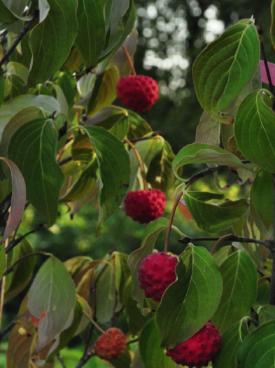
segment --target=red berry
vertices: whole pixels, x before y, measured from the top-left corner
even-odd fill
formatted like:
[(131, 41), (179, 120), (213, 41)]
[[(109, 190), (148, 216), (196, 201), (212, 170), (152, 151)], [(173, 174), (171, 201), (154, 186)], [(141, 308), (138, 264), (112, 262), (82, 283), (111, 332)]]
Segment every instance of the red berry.
[(141, 223), (148, 223), (162, 216), (165, 210), (166, 202), (165, 194), (161, 191), (157, 189), (150, 190), (140, 190), (128, 192), (128, 193), (124, 201), (124, 207), (126, 214), (134, 220)]
[(168, 286), (176, 280), (176, 268), (178, 260), (176, 256), (170, 255), (164, 252), (160, 252), (158, 253), (154, 253), (144, 258), (141, 263), (139, 267), (139, 273), (138, 275), (140, 287), (144, 290), (145, 296), (151, 298), (156, 301), (160, 301), (164, 293)]
[(117, 87), (117, 91), (118, 97), (125, 106), (138, 112), (144, 112), (149, 111), (159, 98), (159, 90), (158, 83), (152, 78), (147, 76), (139, 75), (131, 76), (122, 77), (119, 82)]
[(110, 328), (103, 334), (97, 339), (95, 346), (95, 351), (96, 355), (104, 359), (109, 360), (113, 359), (117, 357), (122, 354), (125, 350), (127, 345), (127, 337), (120, 329), (113, 327), (111, 328)]
[(221, 337), (219, 332), (217, 328), (209, 321), (204, 327), (193, 336), (185, 342), (181, 343), (174, 348), (167, 351), (167, 355), (171, 357), (177, 364), (187, 365), (189, 367), (195, 367), (199, 368), (208, 364), (208, 362), (212, 360), (219, 350), (221, 345)]

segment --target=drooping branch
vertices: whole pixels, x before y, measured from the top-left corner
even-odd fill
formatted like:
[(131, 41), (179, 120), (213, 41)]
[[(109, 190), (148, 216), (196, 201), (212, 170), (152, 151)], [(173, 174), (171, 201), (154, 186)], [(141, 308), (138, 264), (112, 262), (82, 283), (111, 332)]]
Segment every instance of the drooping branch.
[(37, 251), (37, 252), (30, 253), (25, 255), (20, 258), (9, 267), (6, 269), (3, 275), (3, 276), (7, 276), (9, 273), (13, 272), (16, 267), (23, 261), (34, 256), (43, 256), (50, 257), (53, 255), (50, 253), (41, 251)]
[[(244, 237), (237, 236), (233, 234), (230, 234), (223, 237), (222, 236), (223, 241), (233, 242), (248, 243), (252, 243), (262, 245), (270, 249), (270, 245), (272, 241), (268, 240), (260, 240), (252, 238)], [(218, 237), (195, 237), (193, 238), (189, 237), (185, 237), (181, 239), (178, 241), (184, 244), (206, 241), (207, 242), (218, 241), (222, 238)]]
[(166, 252), (168, 251), (170, 235), (172, 230), (174, 218), (176, 213), (177, 208), (181, 199), (183, 195), (183, 192), (181, 191), (182, 192), (178, 193), (175, 199), (171, 213), (167, 229), (166, 230), (164, 244), (164, 251)]

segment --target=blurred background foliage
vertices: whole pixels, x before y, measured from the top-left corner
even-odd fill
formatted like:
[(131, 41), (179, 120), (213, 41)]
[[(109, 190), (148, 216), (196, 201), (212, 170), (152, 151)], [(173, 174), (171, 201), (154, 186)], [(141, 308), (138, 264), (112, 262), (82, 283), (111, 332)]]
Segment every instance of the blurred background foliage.
[[(271, 56), (271, 48), (268, 37), (270, 1), (253, 0), (162, 0), (150, 1), (144, 0), (135, 0), (137, 4), (139, 43), (135, 59), (135, 63), (138, 74), (150, 75), (159, 81), (161, 89), (161, 98), (155, 107), (145, 116), (146, 120), (170, 142), (175, 152), (185, 145), (194, 141), (196, 127), (201, 113), (201, 109), (195, 97), (192, 84), (191, 67), (193, 61), (196, 56), (207, 43), (213, 41), (218, 35), (222, 33), (225, 27), (241, 18), (255, 16), (257, 23), (263, 27), (268, 52)], [(139, 246), (144, 232), (144, 226), (135, 223), (130, 219), (126, 217), (121, 209), (105, 223), (98, 237), (97, 230), (98, 209), (88, 202), (71, 220), (68, 209), (64, 206), (60, 206), (60, 215), (56, 224), (49, 229), (30, 235), (28, 239), (34, 248), (51, 252), (64, 260), (77, 255), (89, 255), (95, 258), (101, 258), (107, 253), (115, 250), (129, 253)], [(187, 235), (199, 235), (200, 230), (178, 210), (176, 224)], [(36, 216), (30, 208), (26, 213), (25, 220), (19, 232), (23, 233), (33, 228), (36, 223)], [(63, 353), (68, 368), (74, 367), (80, 356), (81, 351), (69, 349)], [(8, 305), (6, 317), (8, 321), (17, 309), (17, 298)], [(182, 246), (172, 236), (171, 243), (171, 250), (178, 252)], [(103, 367), (102, 362), (97, 365), (93, 359), (90, 366), (97, 367)], [(169, 201), (167, 208), (167, 214), (172, 205)], [(164, 240), (159, 239), (159, 247)]]

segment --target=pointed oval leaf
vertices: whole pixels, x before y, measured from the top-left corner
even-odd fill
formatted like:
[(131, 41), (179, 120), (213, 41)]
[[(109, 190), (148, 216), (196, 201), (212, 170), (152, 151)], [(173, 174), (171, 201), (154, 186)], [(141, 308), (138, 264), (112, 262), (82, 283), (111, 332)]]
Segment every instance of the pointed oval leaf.
[(249, 335), (245, 339), (243, 344), (239, 352), (239, 366), (243, 368), (252, 368), (275, 367), (275, 320), (261, 326), (255, 330)]
[(194, 143), (195, 144), (190, 144), (182, 148), (178, 153), (173, 161), (173, 169), (176, 176), (180, 179), (182, 179), (179, 173), (180, 169), (185, 165), (206, 164), (226, 165), (227, 166), (237, 168), (246, 168), (246, 167), (237, 156), (226, 150), (219, 147), (206, 144), (202, 144)]
[(43, 82), (54, 75), (64, 63), (69, 55), (77, 33), (77, 0), (66, 0), (66, 3), (62, 0), (47, 0), (50, 7), (49, 13), (42, 23), (40, 23), (31, 31), (29, 41), (32, 54), (32, 60), (29, 81), (34, 84), (39, 82)]
[(106, 35), (105, 34), (105, 5), (106, 1), (102, 0), (79, 0), (78, 11), (78, 21), (80, 25), (76, 41), (76, 45), (79, 50), (84, 61), (87, 67), (93, 67), (97, 65), (99, 57), (103, 48), (104, 48)]
[(76, 302), (76, 293), (74, 284), (72, 279), (62, 262), (60, 262), (56, 257), (50, 257), (42, 266), (38, 272), (33, 282), (28, 294), (28, 309), (32, 316), (39, 318), (43, 317), (38, 326), (38, 346), (41, 348), (45, 346), (59, 335), (63, 331), (71, 325), (73, 318)]
[[(214, 199), (219, 199), (215, 193), (188, 192), (184, 197), (187, 205), (194, 219), (199, 227), (206, 231), (210, 233), (216, 233), (228, 230), (245, 215), (248, 209), (248, 205), (246, 200), (229, 201), (229, 200), (220, 203), (216, 202), (216, 204), (208, 201)], [(205, 193), (209, 195), (209, 197), (204, 197)]]
[(262, 89), (249, 95), (241, 104), (237, 113), (235, 125), (235, 135), (237, 143), (239, 149), (245, 157), (255, 163), (263, 169), (274, 174), (275, 170), (275, 114), (272, 110), (272, 106), (274, 99), (269, 91)]
[(219, 38), (204, 49), (195, 61), (193, 68), (193, 78), (197, 97), (203, 109), (212, 115), (217, 115), (228, 107), (237, 97), (241, 91), (253, 76), (258, 66), (260, 57), (260, 45), (257, 31), (253, 19), (243, 19), (227, 29)]
[(117, 209), (126, 193), (129, 183), (130, 170), (129, 157), (124, 145), (114, 136), (103, 128), (95, 127), (90, 127), (86, 129), (96, 153), (99, 167), (99, 174), (102, 185), (100, 200), (101, 209), (100, 220), (104, 220), (111, 215)]
[(181, 255), (177, 269), (177, 281), (167, 289), (156, 312), (157, 324), (160, 332), (162, 344), (167, 347), (172, 347), (189, 338), (195, 334), (215, 313), (219, 305), (222, 292), (222, 278), (219, 270), (214, 260), (208, 251), (202, 247), (189, 246)]
[(251, 191), (251, 204), (256, 213), (260, 218), (260, 219), (267, 228), (271, 226), (273, 222), (273, 200), (272, 202), (273, 190), (272, 176), (270, 173), (263, 171), (259, 171), (252, 186)]
[(154, 318), (145, 326), (142, 332), (140, 338), (139, 343), (140, 353), (144, 364), (146, 368), (156, 368), (154, 367), (163, 368), (176, 368), (178, 365), (169, 358), (165, 353), (163, 348), (161, 348), (161, 341), (159, 332)]
[(248, 254), (243, 249), (235, 252), (224, 261), (220, 267), (220, 271), (223, 279), (223, 293), (219, 307), (212, 319), (222, 333), (224, 332), (236, 322), (249, 313), (250, 309), (256, 301), (257, 291), (257, 271), (255, 265)]
[(222, 337), (222, 345), (221, 349), (218, 354), (214, 359), (213, 363), (213, 368), (237, 368), (238, 364), (237, 359), (238, 351), (245, 337), (248, 333), (248, 328), (246, 322), (248, 318), (244, 318), (239, 322), (235, 323)]
[(27, 195), (30, 202), (37, 210), (45, 222), (50, 225), (53, 223), (57, 215), (57, 210), (59, 193), (63, 180), (63, 175), (56, 161), (56, 156), (58, 137), (57, 131), (51, 119), (39, 119), (26, 124), (17, 130), (11, 139), (8, 150), (9, 156), (18, 166), (23, 173), (27, 186)]

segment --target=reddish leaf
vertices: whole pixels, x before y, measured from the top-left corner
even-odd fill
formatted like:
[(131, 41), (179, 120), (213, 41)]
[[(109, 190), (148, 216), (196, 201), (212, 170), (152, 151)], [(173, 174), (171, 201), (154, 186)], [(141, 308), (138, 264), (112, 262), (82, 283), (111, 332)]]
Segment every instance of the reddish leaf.
[(10, 236), (12, 232), (16, 230), (19, 225), (24, 213), (24, 210), (26, 202), (26, 186), (25, 181), (20, 171), (15, 163), (9, 159), (0, 156), (0, 160), (4, 161), (9, 168), (11, 175), (12, 185), (12, 189), (11, 206), (9, 215), (4, 233), (3, 240), (5, 240)]

